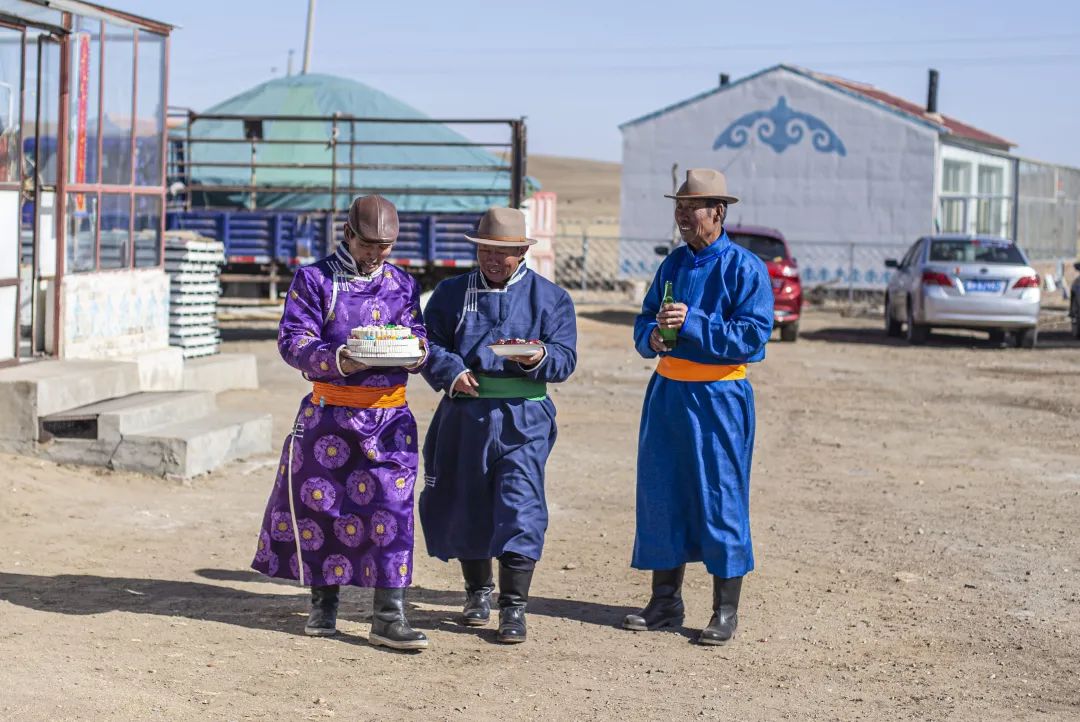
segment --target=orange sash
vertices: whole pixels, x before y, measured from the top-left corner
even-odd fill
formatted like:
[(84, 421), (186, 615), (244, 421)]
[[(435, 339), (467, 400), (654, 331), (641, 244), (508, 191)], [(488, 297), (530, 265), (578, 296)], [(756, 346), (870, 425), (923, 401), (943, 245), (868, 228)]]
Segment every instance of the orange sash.
[(705, 364), (668, 356), (662, 356), (655, 371), (662, 376), (671, 380), (701, 382), (742, 380), (746, 378), (747, 365), (725, 365)]
[(400, 385), (388, 387), (341, 386), (320, 382), (314, 382), (311, 400), (313, 404), (349, 407), (356, 408), (391, 408), (404, 406), (406, 402), (406, 385)]

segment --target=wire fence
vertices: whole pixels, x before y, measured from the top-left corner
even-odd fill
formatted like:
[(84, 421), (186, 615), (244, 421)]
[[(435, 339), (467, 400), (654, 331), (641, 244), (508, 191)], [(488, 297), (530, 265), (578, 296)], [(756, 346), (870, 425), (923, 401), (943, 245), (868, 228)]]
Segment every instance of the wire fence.
[[(557, 235), (555, 275), (557, 283), (574, 292), (575, 299), (582, 303), (599, 303), (629, 300), (639, 302), (664, 257), (658, 250), (670, 247), (666, 240), (632, 238), (610, 235), (581, 233)], [(845, 242), (822, 242), (788, 241), (790, 250), (797, 263), (804, 290), (821, 298), (838, 298), (850, 303), (879, 296), (886, 288), (893, 272), (885, 266), (886, 259), (901, 259), (912, 243), (876, 244)], [(1042, 274), (1056, 277), (1050, 288), (1060, 286), (1070, 275), (1071, 259), (1050, 256), (1030, 258)]]

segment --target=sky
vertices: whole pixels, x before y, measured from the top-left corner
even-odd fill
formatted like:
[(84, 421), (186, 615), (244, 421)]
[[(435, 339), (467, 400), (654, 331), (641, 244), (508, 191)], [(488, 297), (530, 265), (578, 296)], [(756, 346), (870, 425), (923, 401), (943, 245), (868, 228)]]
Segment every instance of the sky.
[[(939, 111), (1015, 142), (1021, 156), (1080, 167), (1080, 3), (1073, 0), (888, 2), (837, 0), (833, 2), (620, 2), (597, 0), (527, 2), (317, 0), (311, 70), (356, 79), (406, 102), (431, 117), (527, 117), (529, 152), (619, 161), (621, 154), (620, 124), (716, 86), (719, 72), (738, 78), (782, 62), (866, 82), (916, 102), (925, 104), (928, 67), (940, 70)], [(289, 50), (294, 50), (294, 72), (300, 72), (304, 45), (308, 0), (101, 0), (107, 4), (179, 26), (172, 37), (170, 104), (202, 110), (287, 71)]]

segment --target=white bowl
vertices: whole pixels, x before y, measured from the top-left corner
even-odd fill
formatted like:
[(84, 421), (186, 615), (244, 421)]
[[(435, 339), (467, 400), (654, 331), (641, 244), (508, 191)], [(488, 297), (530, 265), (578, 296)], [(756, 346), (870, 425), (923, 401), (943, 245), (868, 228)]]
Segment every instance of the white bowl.
[(544, 348), (543, 344), (528, 343), (524, 344), (492, 344), (488, 346), (496, 355), (501, 357), (516, 356), (528, 356), (540, 351)]

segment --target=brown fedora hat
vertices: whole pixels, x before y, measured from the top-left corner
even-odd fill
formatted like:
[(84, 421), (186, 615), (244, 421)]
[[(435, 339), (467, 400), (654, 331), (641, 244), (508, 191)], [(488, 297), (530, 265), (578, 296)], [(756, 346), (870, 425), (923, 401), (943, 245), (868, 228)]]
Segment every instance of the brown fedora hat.
[(399, 234), (399, 218), (396, 208), (392, 202), (379, 195), (370, 195), (355, 198), (350, 206), (347, 223), (354, 235), (366, 242), (387, 245), (395, 242)]
[(529, 246), (535, 244), (537, 240), (526, 237), (526, 226), (524, 213), (518, 209), (501, 207), (492, 207), (483, 216), (474, 235), (465, 234), (465, 238), (474, 243), (484, 245), (507, 247)]
[(711, 169), (687, 169), (686, 180), (674, 195), (665, 194), (665, 198), (684, 199), (714, 199), (721, 200), (729, 204), (737, 203), (739, 199), (729, 194), (727, 190), (727, 181), (723, 172)]

